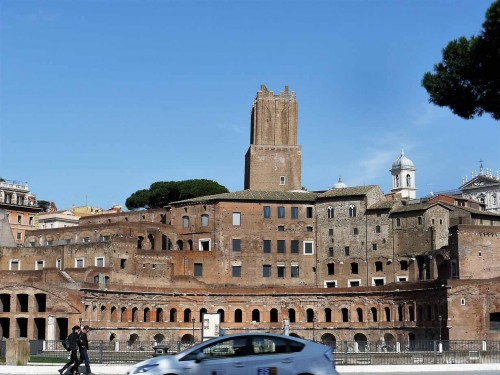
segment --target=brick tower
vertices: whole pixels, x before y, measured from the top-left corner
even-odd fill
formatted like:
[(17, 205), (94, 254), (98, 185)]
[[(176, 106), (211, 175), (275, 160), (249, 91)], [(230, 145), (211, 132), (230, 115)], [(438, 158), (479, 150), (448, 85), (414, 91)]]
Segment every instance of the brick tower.
[(255, 190), (282, 191), (301, 190), (301, 146), (297, 144), (298, 114), (298, 106), (294, 92), (290, 93), (285, 85), (285, 90), (278, 95), (274, 95), (273, 91), (268, 91), (265, 85), (261, 85), (261, 89), (257, 94), (252, 107), (251, 120), (250, 146), (245, 156), (245, 189)]

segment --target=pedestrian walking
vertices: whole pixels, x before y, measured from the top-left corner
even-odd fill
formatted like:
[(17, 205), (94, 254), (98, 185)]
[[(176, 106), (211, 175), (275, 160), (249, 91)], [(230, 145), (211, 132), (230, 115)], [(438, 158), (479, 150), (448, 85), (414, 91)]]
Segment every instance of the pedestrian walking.
[[(69, 344), (70, 348), (70, 358), (69, 362), (65, 364), (63, 368), (58, 370), (61, 375), (66, 371), (66, 369), (70, 368), (70, 373), (74, 375), (80, 374), (77, 367), (75, 373), (74, 365), (78, 363), (79, 359), (78, 358), (78, 349), (80, 345), (79, 342), (80, 326), (76, 325), (72, 328), (72, 333), (68, 337)], [(69, 367), (73, 365), (74, 367)]]
[(80, 357), (77, 363), (73, 367), (78, 371), (79, 366), (84, 362), (85, 362), (86, 375), (94, 375), (91, 370), (90, 365), (90, 360), (88, 352), (89, 348), (88, 339), (87, 335), (90, 330), (90, 326), (86, 325), (81, 329), (79, 336), (79, 349)]

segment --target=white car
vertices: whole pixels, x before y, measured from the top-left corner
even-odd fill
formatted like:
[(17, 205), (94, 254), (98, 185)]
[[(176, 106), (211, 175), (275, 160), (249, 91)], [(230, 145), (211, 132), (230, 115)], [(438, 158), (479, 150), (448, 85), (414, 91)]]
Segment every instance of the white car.
[(223, 336), (203, 342), (174, 355), (158, 356), (139, 363), (132, 367), (128, 374), (167, 375), (339, 375), (335, 369), (332, 349), (327, 346), (295, 337), (263, 333), (246, 333)]

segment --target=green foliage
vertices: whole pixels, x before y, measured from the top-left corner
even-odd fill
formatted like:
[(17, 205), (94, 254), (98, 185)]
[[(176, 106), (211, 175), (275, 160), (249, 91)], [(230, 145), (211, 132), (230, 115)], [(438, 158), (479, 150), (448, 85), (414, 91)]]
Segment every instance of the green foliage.
[(227, 193), (228, 189), (214, 181), (203, 179), (191, 179), (193, 180), (175, 181), (168, 181), (156, 182), (152, 184), (149, 189), (138, 190), (126, 199), (125, 205), (130, 210), (141, 208), (160, 208), (166, 206), (171, 202), (203, 196), (223, 193)]
[(452, 112), (465, 119), (470, 119), (488, 112), (495, 119), (500, 121), (500, 0), (496, 0), (488, 9), (482, 31), (479, 36), (474, 36), (470, 38), (461, 37), (452, 41), (444, 48), (442, 61), (434, 66), (434, 73), (426, 72), (421, 83), (430, 95), (429, 101), (439, 106), (448, 106)]

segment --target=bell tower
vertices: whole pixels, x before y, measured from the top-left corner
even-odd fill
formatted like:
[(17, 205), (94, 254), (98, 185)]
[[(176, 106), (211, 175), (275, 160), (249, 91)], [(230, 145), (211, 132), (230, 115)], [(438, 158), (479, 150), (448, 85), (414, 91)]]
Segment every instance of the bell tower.
[(406, 157), (403, 149), (400, 156), (397, 160), (393, 162), (392, 167), (390, 171), (392, 175), (392, 188), (391, 192), (400, 194), (401, 198), (415, 199), (416, 196), (415, 174), (416, 170), (413, 161)]
[(283, 191), (301, 190), (301, 146), (297, 144), (298, 112), (298, 106), (295, 93), (289, 91), (287, 86), (279, 95), (275, 95), (272, 91), (268, 91), (265, 85), (261, 85), (260, 90), (257, 94), (252, 107), (251, 116), (250, 146), (245, 156), (245, 179), (244, 188), (252, 190)]

